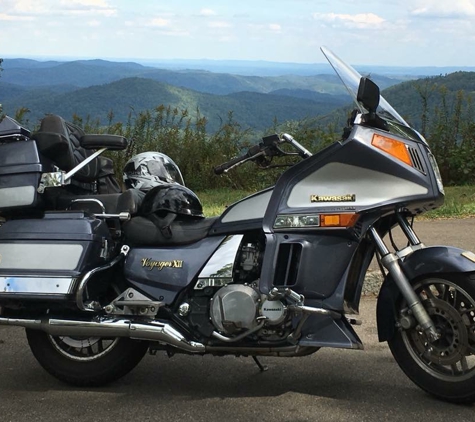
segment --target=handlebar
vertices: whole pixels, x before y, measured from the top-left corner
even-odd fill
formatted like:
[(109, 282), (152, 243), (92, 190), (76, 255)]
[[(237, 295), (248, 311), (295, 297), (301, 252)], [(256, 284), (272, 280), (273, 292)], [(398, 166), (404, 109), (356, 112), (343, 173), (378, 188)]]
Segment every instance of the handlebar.
[[(246, 153), (240, 156), (232, 158), (231, 160), (214, 168), (214, 172), (217, 176), (227, 172), (232, 168), (250, 160), (254, 160), (259, 157), (268, 156), (298, 155), (304, 159), (312, 156), (312, 153), (310, 152), (301, 145), (290, 135), (284, 133), (281, 138), (277, 135), (273, 135), (263, 138), (263, 143), (250, 147)], [(285, 142), (289, 143), (299, 152), (295, 153), (287, 153), (280, 149), (278, 145)]]
[(234, 158), (229, 161), (218, 166), (214, 168), (214, 172), (217, 176), (227, 172), (233, 167), (242, 163), (243, 162), (256, 158), (264, 154), (261, 145), (255, 145), (250, 148), (246, 153), (240, 156)]

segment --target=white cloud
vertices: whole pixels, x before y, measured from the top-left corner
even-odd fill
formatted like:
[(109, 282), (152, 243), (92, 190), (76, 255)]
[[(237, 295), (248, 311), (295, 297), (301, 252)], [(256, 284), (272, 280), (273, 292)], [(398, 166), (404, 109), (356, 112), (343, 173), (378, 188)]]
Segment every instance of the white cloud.
[(198, 15), (201, 16), (205, 17), (209, 17), (216, 16), (217, 14), (214, 10), (205, 8), (201, 9)]
[(215, 21), (208, 23), (208, 27), (211, 28), (229, 28), (232, 26), (229, 22), (223, 21)]
[(448, 18), (457, 19), (470, 18), (475, 16), (475, 0), (453, 0), (449, 1), (435, 0), (421, 0), (416, 3), (416, 5), (411, 11), (411, 15), (415, 16), (431, 18)]
[(26, 15), (31, 15), (42, 14), (47, 13), (52, 10), (53, 6), (50, 1), (40, 0), (18, 0), (16, 1), (5, 1), (3, 5), (3, 9), (13, 14)]
[(166, 30), (161, 30), (160, 29), (159, 34), (167, 36), (176, 37), (188, 37), (190, 36), (190, 32), (186, 30), (174, 29), (168, 29)]
[(9, 15), (11, 14), (0, 13), (0, 21), (33, 21), (34, 19), (33, 17), (29, 16)]
[(282, 27), (280, 24), (276, 23), (259, 24), (253, 23), (251, 23), (247, 25), (247, 26), (254, 36), (257, 36), (257, 38), (261, 38), (262, 33), (268, 33), (266, 34), (272, 33), (272, 35), (276, 35), (281, 33), (282, 31)]
[(62, 0), (61, 3), (66, 4), (75, 4), (87, 7), (91, 7), (108, 8), (110, 7), (107, 1), (105, 0)]
[(379, 27), (386, 21), (383, 18), (373, 13), (357, 14), (352, 15), (350, 14), (322, 13), (314, 13), (313, 18), (319, 21), (330, 24), (334, 26), (343, 26), (348, 28), (367, 29), (374, 29)]
[(225, 43), (234, 42), (238, 40), (238, 38), (234, 36), (230, 35), (226, 35), (226, 36), (219, 37), (219, 42)]
[(166, 19), (159, 17), (155, 18), (153, 18), (149, 23), (150, 26), (161, 27), (166, 27), (170, 25), (170, 21)]
[(10, 16), (12, 21), (14, 19), (20, 20), (21, 17), (27, 17), (31, 18), (30, 20), (46, 16), (75, 16), (82, 15), (103, 16), (109, 17), (117, 14), (117, 9), (110, 5), (109, 1), (105, 0), (62, 0), (58, 1), (50, 0), (4, 0), (2, 3), (2, 15)]
[(93, 15), (95, 16), (100, 15), (108, 17), (113, 16), (117, 14), (117, 9), (109, 5), (108, 1), (104, 0), (61, 0), (60, 3), (59, 12), (66, 15)]

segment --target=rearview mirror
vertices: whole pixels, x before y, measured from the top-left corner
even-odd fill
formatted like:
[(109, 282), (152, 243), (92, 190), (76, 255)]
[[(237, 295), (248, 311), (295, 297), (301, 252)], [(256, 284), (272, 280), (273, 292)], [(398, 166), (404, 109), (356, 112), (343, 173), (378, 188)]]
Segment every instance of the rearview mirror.
[(379, 88), (373, 81), (366, 77), (362, 77), (360, 81), (357, 96), (357, 101), (362, 103), (363, 106), (371, 113), (375, 113), (379, 104), (380, 96), (380, 92)]

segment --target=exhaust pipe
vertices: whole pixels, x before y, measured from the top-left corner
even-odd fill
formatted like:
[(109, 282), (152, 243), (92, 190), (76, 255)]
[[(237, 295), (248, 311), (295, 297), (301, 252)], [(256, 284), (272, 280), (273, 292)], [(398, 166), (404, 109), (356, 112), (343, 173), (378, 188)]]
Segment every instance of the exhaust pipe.
[(87, 321), (54, 319), (40, 320), (8, 318), (0, 317), (0, 325), (20, 326), (26, 328), (40, 330), (54, 336), (101, 337), (125, 337), (138, 340), (156, 341), (161, 342), (191, 353), (205, 353), (205, 347), (203, 344), (187, 340), (183, 335), (169, 324), (164, 322), (157, 321), (141, 322), (135, 322), (123, 319), (104, 319), (97, 321)]

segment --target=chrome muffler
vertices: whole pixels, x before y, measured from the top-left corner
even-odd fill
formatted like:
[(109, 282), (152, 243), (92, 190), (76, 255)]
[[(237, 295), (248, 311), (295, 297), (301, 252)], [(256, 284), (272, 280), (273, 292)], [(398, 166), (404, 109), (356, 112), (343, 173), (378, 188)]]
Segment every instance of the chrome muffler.
[(140, 322), (135, 322), (130, 320), (106, 318), (95, 321), (65, 320), (59, 319), (49, 319), (41, 320), (8, 318), (0, 317), (0, 325), (17, 326), (44, 331), (49, 334), (55, 336), (86, 337), (125, 337), (138, 340), (155, 341), (161, 342), (191, 353), (205, 353), (205, 347), (203, 344), (187, 340), (183, 335), (169, 324), (165, 322), (156, 321)]

